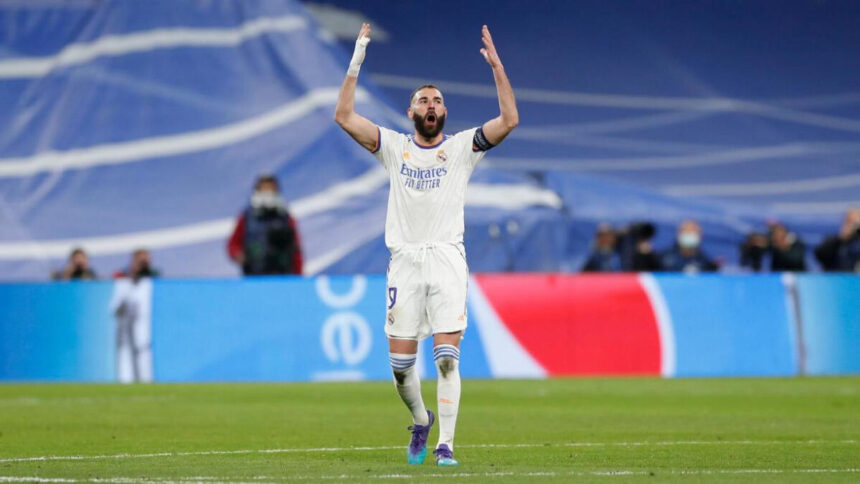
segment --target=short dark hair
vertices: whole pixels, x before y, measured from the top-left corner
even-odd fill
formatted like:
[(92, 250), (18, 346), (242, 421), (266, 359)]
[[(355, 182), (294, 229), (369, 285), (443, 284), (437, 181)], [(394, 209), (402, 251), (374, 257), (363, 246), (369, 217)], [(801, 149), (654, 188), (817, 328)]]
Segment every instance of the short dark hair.
[(264, 183), (270, 183), (274, 185), (278, 192), (280, 188), (277, 178), (273, 175), (269, 174), (265, 174), (258, 177), (255, 182), (254, 187), (255, 190), (259, 189), (260, 186)]
[(409, 103), (410, 107), (412, 104), (412, 102), (416, 94), (421, 90), (426, 88), (430, 88), (438, 90), (441, 94), (441, 89), (439, 89), (436, 85), (430, 84), (425, 84), (420, 86), (413, 91), (412, 92), (410, 96)]

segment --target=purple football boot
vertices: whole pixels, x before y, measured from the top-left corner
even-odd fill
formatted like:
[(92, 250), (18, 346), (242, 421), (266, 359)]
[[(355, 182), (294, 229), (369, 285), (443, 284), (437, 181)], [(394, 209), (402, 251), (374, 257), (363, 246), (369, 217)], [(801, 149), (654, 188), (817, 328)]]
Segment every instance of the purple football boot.
[(416, 424), (407, 428), (412, 431), (412, 435), (410, 443), (408, 447), (407, 454), (409, 464), (423, 464), (427, 453), (427, 440), (431, 429), (435, 420), (435, 415), (431, 410), (427, 410), (429, 421), (428, 425), (420, 425)]
[(436, 459), (437, 466), (455, 466), (459, 465), (459, 462), (453, 458), (453, 451), (449, 448), (447, 444), (441, 444), (434, 452)]

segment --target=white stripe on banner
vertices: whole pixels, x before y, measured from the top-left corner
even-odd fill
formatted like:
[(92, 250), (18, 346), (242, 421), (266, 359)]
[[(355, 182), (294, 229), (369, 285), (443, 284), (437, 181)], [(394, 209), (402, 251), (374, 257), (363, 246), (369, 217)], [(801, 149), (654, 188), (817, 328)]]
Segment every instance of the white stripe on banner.
[(542, 378), (547, 376), (546, 370), (524, 349), (516, 338), (508, 329), (484, 294), (477, 281), (474, 277), (470, 277), (468, 285), (468, 300), (470, 312), (470, 321), (477, 326), (481, 336), (480, 340), (487, 358), (488, 365), (492, 376), (498, 378)]
[(53, 56), (16, 58), (0, 61), (0, 78), (30, 78), (41, 77), (58, 68), (83, 64), (100, 57), (112, 57), (154, 50), (181, 47), (225, 47), (237, 45), (247, 40), (271, 32), (288, 32), (307, 28), (307, 20), (300, 16), (285, 16), (269, 18), (259, 18), (242, 24), (234, 28), (173, 28), (157, 29), (120, 35), (109, 35), (90, 42), (70, 44)]
[(851, 154), (860, 152), (860, 143), (850, 142), (823, 142), (821, 143), (795, 143), (735, 149), (678, 156), (605, 158), (513, 158), (492, 156), (486, 160), (486, 165), (503, 168), (530, 170), (595, 171), (633, 171), (675, 169), (754, 162), (771, 159), (829, 154)]
[(770, 208), (776, 212), (800, 215), (810, 215), (841, 214), (853, 207), (860, 207), (860, 199), (855, 200), (828, 202), (785, 202), (772, 204)]
[[(155, 230), (84, 238), (0, 243), (0, 260), (65, 258), (72, 247), (81, 246), (86, 248), (89, 254), (95, 256), (125, 253), (135, 247), (146, 247), (150, 249), (170, 248), (226, 239), (235, 225), (235, 218), (223, 218), (214, 220)], [(291, 213), (298, 218), (308, 217), (343, 205), (350, 198), (368, 195), (381, 188), (388, 182), (388, 173), (380, 167), (376, 167), (355, 178), (331, 186), (317, 193), (294, 201), (290, 206)], [(467, 206), (488, 206), (506, 209), (522, 208), (528, 206), (545, 206), (556, 208), (561, 206), (561, 199), (552, 191), (526, 185), (499, 185), (473, 184), (477, 193), (468, 197)], [(307, 261), (304, 266), (306, 275), (317, 274), (363, 245), (382, 235), (382, 232), (372, 232), (367, 236), (349, 240), (347, 243)], [(511, 203), (508, 197), (522, 197), (515, 203)]]
[(85, 247), (90, 256), (119, 254), (128, 252), (132, 247), (145, 247), (152, 249), (195, 244), (228, 237), (236, 222), (232, 217), (164, 229), (127, 233), (109, 236), (72, 239), (42, 240), (34, 240), (23, 242), (10, 242), (0, 244), (0, 260), (13, 260), (59, 258), (67, 257), (72, 247), (79, 246)]
[[(41, 172), (55, 172), (70, 169), (81, 169), (95, 166), (119, 164), (201, 151), (230, 145), (250, 139), (299, 119), (321, 107), (335, 104), (339, 91), (338, 87), (315, 89), (269, 112), (231, 124), (213, 128), (173, 135), (146, 138), (137, 140), (62, 151), (48, 151), (29, 157), (0, 159), (0, 177), (16, 177), (31, 176)], [(356, 101), (363, 101), (369, 98), (366, 91), (359, 89), (356, 94)]]
[(646, 294), (651, 305), (657, 324), (658, 334), (660, 342), (661, 366), (661, 375), (664, 377), (674, 377), (676, 374), (676, 342), (674, 334), (672, 317), (662, 291), (653, 275), (641, 272), (638, 276), (639, 282)]
[(314, 275), (320, 273), (333, 264), (341, 260), (355, 250), (372, 241), (385, 233), (379, 230), (378, 232), (372, 232), (362, 237), (350, 239), (343, 245), (339, 246), (324, 254), (318, 256), (305, 262), (303, 266), (304, 275)]
[(822, 191), (856, 186), (860, 185), (860, 174), (850, 174), (810, 179), (761, 182), (737, 183), (671, 185), (662, 187), (661, 191), (666, 194), (678, 196), (714, 196), (723, 197), (746, 196), (758, 196), (791, 193), (810, 192)]
[[(561, 105), (592, 106), (615, 108), (659, 110), (679, 110), (721, 112), (737, 112), (757, 115), (768, 118), (843, 131), (860, 132), (860, 121), (852, 119), (794, 110), (752, 101), (729, 98), (707, 98), (627, 95), (587, 93), (524, 88), (515, 88), (516, 97), (520, 101)], [(496, 88), (490, 84), (472, 83), (419, 78), (385, 74), (372, 74), (371, 79), (378, 85), (410, 90), (414, 87), (428, 82), (439, 86), (446, 93), (478, 97), (497, 98)]]
[(563, 206), (562, 200), (554, 191), (534, 186), (523, 184), (492, 184), (470, 183), (467, 189), (466, 202), (467, 206), (482, 206), (513, 210), (523, 209), (532, 206), (544, 206), (559, 209)]
[[(134, 247), (146, 247), (150, 249), (156, 249), (188, 245), (222, 239), (226, 240), (235, 224), (235, 218), (223, 218), (214, 220), (157, 230), (136, 232), (108, 236), (61, 240), (17, 242), (0, 244), (0, 260), (60, 258), (66, 257), (73, 246), (84, 246), (90, 255), (107, 255), (124, 253)], [(387, 182), (387, 173), (381, 168), (374, 168), (356, 178), (339, 183), (308, 197), (296, 200), (291, 206), (291, 211), (295, 217), (305, 217), (331, 209), (341, 205), (350, 197), (371, 193)]]
[[(515, 210), (533, 206), (544, 206), (559, 209), (564, 205), (561, 198), (553, 191), (529, 185), (511, 184), (492, 184), (470, 183), (467, 191), (466, 206), (489, 207), (511, 210)], [(306, 262), (304, 267), (306, 275), (317, 274), (365, 244), (385, 233), (381, 231), (368, 233), (362, 237), (351, 239), (344, 244), (328, 252)], [(383, 172), (378, 180), (380, 187), (387, 181), (387, 173)], [(328, 196), (320, 196), (321, 200), (327, 200)]]

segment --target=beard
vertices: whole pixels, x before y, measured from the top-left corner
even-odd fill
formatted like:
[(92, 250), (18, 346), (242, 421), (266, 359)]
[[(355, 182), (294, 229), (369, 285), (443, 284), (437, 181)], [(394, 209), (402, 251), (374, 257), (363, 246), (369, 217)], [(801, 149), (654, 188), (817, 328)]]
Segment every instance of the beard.
[[(422, 137), (426, 139), (432, 139), (439, 135), (444, 127), (446, 116), (444, 115), (438, 115), (434, 113), (426, 113), (423, 117), (414, 112), (412, 117), (416, 132)], [(430, 115), (435, 116), (435, 125), (431, 126), (427, 126), (427, 119)]]

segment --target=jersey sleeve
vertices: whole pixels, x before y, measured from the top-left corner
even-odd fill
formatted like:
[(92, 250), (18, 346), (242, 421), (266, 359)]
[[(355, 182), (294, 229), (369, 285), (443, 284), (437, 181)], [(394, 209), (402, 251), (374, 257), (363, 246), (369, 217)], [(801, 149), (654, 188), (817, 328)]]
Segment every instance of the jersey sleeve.
[(387, 170), (392, 166), (398, 165), (398, 152), (401, 140), (403, 135), (392, 130), (382, 127), (378, 127), (378, 135), (376, 147), (373, 151), (374, 156), (378, 159)]
[(460, 132), (455, 135), (456, 139), (462, 155), (472, 168), (485, 156), (486, 150), (480, 148), (476, 145), (474, 140), (478, 127), (474, 127)]

